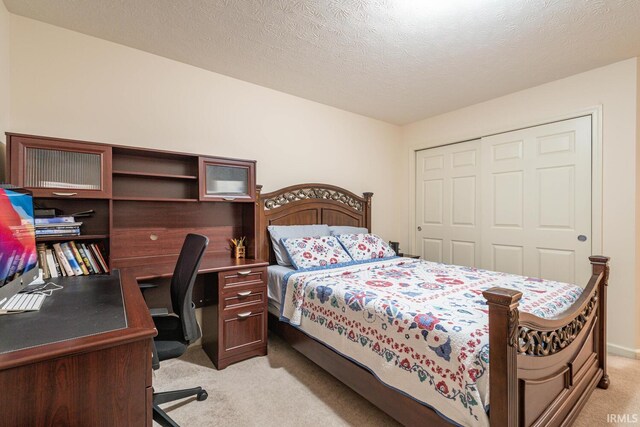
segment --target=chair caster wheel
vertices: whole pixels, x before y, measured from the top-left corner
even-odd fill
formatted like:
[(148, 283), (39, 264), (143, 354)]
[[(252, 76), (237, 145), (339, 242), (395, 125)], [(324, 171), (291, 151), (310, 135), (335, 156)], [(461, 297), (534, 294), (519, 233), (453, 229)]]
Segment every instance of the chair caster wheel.
[(207, 391), (203, 390), (197, 394), (197, 401), (203, 401), (207, 399), (208, 398), (208, 394)]

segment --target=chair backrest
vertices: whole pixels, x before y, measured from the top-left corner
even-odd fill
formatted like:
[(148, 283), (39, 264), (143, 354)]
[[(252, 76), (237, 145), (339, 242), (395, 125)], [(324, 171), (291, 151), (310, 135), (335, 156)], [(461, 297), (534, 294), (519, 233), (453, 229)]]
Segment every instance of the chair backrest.
[(194, 234), (188, 234), (186, 237), (176, 264), (170, 287), (172, 307), (174, 312), (179, 315), (182, 324), (185, 340), (190, 343), (200, 338), (201, 332), (196, 320), (195, 309), (192, 303), (192, 293), (199, 266), (205, 251), (208, 245), (209, 239), (205, 236)]

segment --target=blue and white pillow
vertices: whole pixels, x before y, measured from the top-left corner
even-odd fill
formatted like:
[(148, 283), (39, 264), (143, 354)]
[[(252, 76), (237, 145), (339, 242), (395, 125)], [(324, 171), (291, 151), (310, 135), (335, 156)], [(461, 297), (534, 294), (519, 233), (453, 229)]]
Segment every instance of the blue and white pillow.
[(352, 261), (351, 258), (339, 242), (335, 236), (323, 236), (319, 237), (285, 238), (281, 242), (288, 254), (292, 264), (297, 269), (303, 269), (344, 263)]
[(292, 225), (288, 226), (270, 225), (268, 228), (272, 242), (272, 246), (278, 265), (284, 266), (288, 266), (292, 265), (286, 250), (282, 244), (282, 240), (287, 238), (317, 237), (330, 235), (330, 230), (328, 225), (324, 224), (322, 225)]
[(344, 247), (350, 256), (356, 261), (383, 258), (394, 256), (396, 256), (396, 254), (387, 243), (378, 236), (373, 234), (343, 234), (336, 237)]

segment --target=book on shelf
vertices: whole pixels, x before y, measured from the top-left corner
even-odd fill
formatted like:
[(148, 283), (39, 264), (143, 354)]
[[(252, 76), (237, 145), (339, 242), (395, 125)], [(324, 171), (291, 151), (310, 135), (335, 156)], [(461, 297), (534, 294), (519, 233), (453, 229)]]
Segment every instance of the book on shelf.
[(96, 243), (92, 243), (88, 245), (88, 246), (92, 252), (97, 261), (98, 261), (99, 265), (103, 272), (107, 273), (111, 272), (108, 266), (108, 264), (102, 254), (97, 244)]
[(51, 224), (63, 224), (76, 223), (74, 216), (59, 216), (57, 217), (51, 217), (43, 218), (35, 217), (35, 227), (50, 225)]
[(78, 243), (79, 249), (81, 251), (81, 255), (83, 255), (83, 260), (89, 265), (87, 265), (90, 271), (90, 274), (92, 270), (94, 274), (98, 274), (99, 270), (98, 264), (97, 264), (91, 251), (85, 243)]
[(65, 255), (60, 243), (56, 243), (52, 245), (58, 261), (62, 268), (61, 270), (64, 270), (65, 276), (74, 276), (75, 274)]
[(51, 243), (53, 244), (39, 243), (37, 247), (39, 264), (43, 271), (43, 277), (46, 279), (53, 277), (68, 276), (79, 276), (108, 273), (109, 270), (101, 250), (96, 243), (86, 243), (71, 241), (61, 243)]
[(47, 229), (59, 229), (78, 228), (84, 223), (80, 222), (69, 222), (67, 223), (63, 223), (41, 224), (36, 224), (35, 226), (36, 230)]
[(83, 275), (83, 272), (78, 263), (68, 242), (60, 243), (64, 255), (70, 265), (74, 275), (79, 276)]
[(83, 259), (74, 241), (72, 241), (68, 242), (74, 257), (79, 266), (82, 271), (83, 276), (84, 275), (89, 275), (89, 270), (85, 264)]
[(54, 278), (59, 276), (59, 274), (54, 261), (54, 256), (52, 250), (47, 248), (45, 251), (46, 255), (47, 266), (49, 271), (50, 277)]
[[(80, 236), (80, 230), (81, 222), (69, 221), (64, 222), (52, 223), (36, 223), (36, 237), (41, 237), (56, 236), (60, 237), (69, 236)], [(68, 218), (73, 219), (73, 217), (57, 217), (55, 218), (36, 218), (37, 221), (39, 219), (44, 220), (55, 219), (62, 218), (60, 219)]]
[(43, 273), (43, 277), (47, 278), (51, 277), (49, 270), (47, 261), (46, 256), (46, 245), (42, 244), (37, 244), (36, 247), (38, 258), (39, 267), (41, 268)]
[(89, 275), (94, 274), (95, 274), (95, 271), (94, 271), (89, 259), (88, 258), (85, 251), (81, 244), (77, 243), (75, 244), (76, 248), (79, 253), (81, 259), (87, 270)]
[(65, 228), (63, 229), (36, 229), (36, 237), (55, 236), (63, 237), (66, 236), (77, 236), (81, 235), (80, 228)]

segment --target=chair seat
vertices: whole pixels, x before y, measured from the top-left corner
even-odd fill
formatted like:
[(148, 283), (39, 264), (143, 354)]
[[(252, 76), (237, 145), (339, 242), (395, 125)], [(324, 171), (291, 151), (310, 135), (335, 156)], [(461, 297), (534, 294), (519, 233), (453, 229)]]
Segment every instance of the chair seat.
[(159, 361), (161, 361), (179, 357), (186, 352), (187, 347), (184, 343), (177, 341), (155, 341)]
[(169, 316), (155, 317), (153, 318), (158, 334), (154, 339), (156, 347), (158, 358), (161, 361), (181, 356), (187, 349), (188, 343), (184, 341), (184, 337), (180, 317), (170, 315)]

